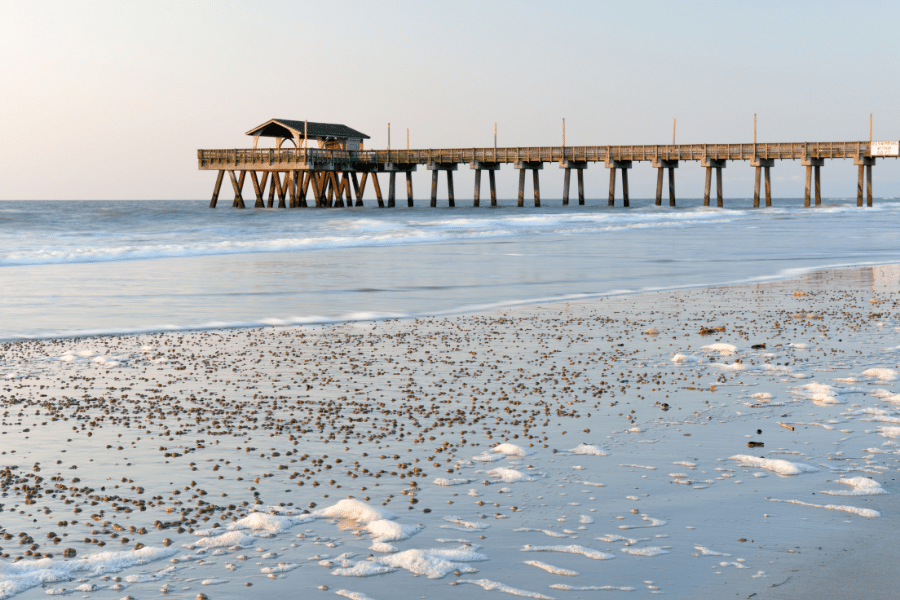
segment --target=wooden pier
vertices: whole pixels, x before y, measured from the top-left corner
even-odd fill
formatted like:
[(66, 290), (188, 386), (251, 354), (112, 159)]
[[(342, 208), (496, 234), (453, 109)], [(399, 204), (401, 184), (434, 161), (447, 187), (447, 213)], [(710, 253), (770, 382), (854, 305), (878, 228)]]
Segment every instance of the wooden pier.
[[(534, 206), (541, 206), (539, 172), (546, 165), (556, 164), (565, 171), (562, 204), (568, 205), (572, 169), (577, 173), (578, 204), (584, 205), (584, 171), (590, 163), (602, 163), (609, 171), (608, 206), (615, 206), (616, 172), (620, 171), (623, 206), (629, 207), (628, 171), (635, 162), (644, 162), (657, 169), (656, 206), (662, 205), (664, 170), (668, 170), (669, 206), (676, 207), (675, 170), (683, 161), (696, 161), (706, 170), (704, 206), (710, 206), (712, 174), (716, 177), (716, 206), (723, 207), (722, 172), (728, 161), (746, 161), (755, 170), (754, 207), (759, 207), (763, 180), (765, 206), (772, 206), (770, 171), (776, 161), (799, 160), (806, 168), (805, 207), (821, 204), (820, 170), (826, 160), (851, 159), (858, 168), (857, 207), (873, 205), (872, 169), (877, 158), (899, 157), (900, 142), (832, 142), (586, 146), (381, 150), (364, 150), (362, 140), (369, 137), (346, 126), (274, 119), (247, 133), (254, 136), (254, 149), (198, 150), (198, 169), (218, 172), (210, 207), (215, 208), (226, 173), (234, 191), (233, 207), (244, 208), (244, 187), (249, 173), (257, 208), (274, 208), (277, 195), (277, 208), (326, 207), (361, 207), (367, 183), (371, 180), (379, 208), (396, 206), (396, 174), (405, 173), (407, 205), (413, 207), (412, 173), (420, 164), (432, 171), (430, 206), (436, 207), (439, 172), (446, 172), (450, 208), (455, 206), (453, 172), (466, 163), (476, 173), (473, 206), (480, 206), (481, 172), (488, 172), (491, 207), (497, 205), (495, 172), (503, 165), (511, 165), (519, 171), (518, 206), (525, 206), (526, 171), (532, 171)], [(317, 135), (318, 148), (309, 148), (310, 126), (316, 131), (326, 131), (325, 127), (344, 128), (347, 132)], [(259, 135), (276, 137), (276, 149), (256, 149)], [(377, 177), (387, 172), (389, 180), (386, 203)], [(294, 148), (281, 147), (284, 140), (293, 140)]]

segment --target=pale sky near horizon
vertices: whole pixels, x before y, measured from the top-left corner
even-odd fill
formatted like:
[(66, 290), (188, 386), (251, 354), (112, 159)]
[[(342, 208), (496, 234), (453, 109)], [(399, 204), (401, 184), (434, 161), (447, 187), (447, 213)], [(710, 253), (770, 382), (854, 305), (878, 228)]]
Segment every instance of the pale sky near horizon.
[[(248, 148), (253, 141), (243, 133), (273, 117), (343, 123), (371, 135), (366, 148), (385, 148), (387, 123), (392, 123), (392, 147), (404, 147), (407, 126), (413, 148), (491, 146), (494, 121), (498, 123), (500, 146), (559, 145), (561, 119), (565, 117), (567, 145), (670, 144), (673, 118), (678, 118), (678, 143), (751, 142), (753, 114), (758, 113), (760, 142), (868, 140), (869, 113), (874, 113), (874, 139), (900, 140), (898, 61), (899, 2), (472, 2), (187, 2), (58, 2), (6, 0), (0, 25), (0, 80), (4, 85), (0, 116), (0, 199), (208, 199), (216, 175), (196, 170), (196, 148)], [(855, 196), (856, 172), (851, 161), (828, 161), (822, 172), (824, 197)], [(774, 196), (802, 196), (804, 173), (798, 162), (783, 162), (773, 168)], [(873, 170), (875, 196), (900, 197), (900, 160), (880, 161)], [(752, 196), (752, 168), (731, 162), (725, 170), (725, 198)], [(704, 175), (697, 163), (686, 163), (676, 173), (679, 197), (701, 196)], [(654, 195), (655, 170), (637, 164), (629, 176), (633, 198)], [(585, 173), (588, 197), (605, 197), (609, 177), (602, 165), (592, 165)], [(542, 171), (542, 197), (560, 197), (562, 172), (551, 165)], [(514, 197), (518, 179), (510, 166), (498, 174), (501, 197)], [(471, 198), (471, 171), (460, 168), (455, 185), (458, 203)], [(415, 176), (417, 199), (429, 196), (428, 172), (421, 167)]]

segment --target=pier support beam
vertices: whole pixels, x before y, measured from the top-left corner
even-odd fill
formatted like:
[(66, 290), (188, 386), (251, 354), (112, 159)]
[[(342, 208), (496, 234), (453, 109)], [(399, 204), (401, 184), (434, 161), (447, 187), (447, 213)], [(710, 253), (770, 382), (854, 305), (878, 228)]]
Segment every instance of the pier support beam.
[(576, 169), (578, 176), (579, 205), (584, 205), (583, 169), (587, 168), (587, 162), (576, 161), (560, 160), (560, 168), (565, 169), (563, 195), (563, 206), (567, 206), (569, 202), (570, 178), (572, 169)]
[(235, 194), (233, 205), (233, 208), (245, 208), (244, 202), (242, 196), (242, 189), (244, 182), (246, 171), (240, 171), (239, 177), (236, 177), (233, 170), (228, 170)]
[(371, 176), (373, 187), (375, 191), (378, 205), (379, 208), (385, 208), (385, 206), (381, 190), (379, 181), (376, 172), (372, 172)]
[[(414, 202), (411, 170), (405, 171), (407, 192), (408, 208), (414, 208)], [(362, 206), (361, 201), (358, 206)]]
[(300, 178), (298, 192), (298, 197), (297, 208), (308, 208), (307, 199), (307, 194), (312, 173), (309, 171), (299, 171)]
[(438, 173), (441, 171), (445, 171), (447, 175), (447, 179), (449, 207), (455, 207), (455, 202), (452, 172), (457, 170), (457, 163), (432, 163), (427, 165), (427, 169), (432, 171), (432, 184), (431, 207), (437, 207), (437, 195)]
[[(406, 175), (407, 202), (409, 207), (413, 207), (413, 197), (411, 172), (416, 170), (416, 164), (400, 163), (395, 163), (391, 162), (378, 165), (372, 169), (373, 182), (378, 192), (377, 179), (375, 176), (375, 171), (389, 172), (389, 185), (388, 202), (387, 207), (392, 208), (396, 207), (396, 174), (403, 171)], [(383, 203), (380, 200), (379, 207), (383, 207)]]
[(872, 174), (872, 167), (875, 163), (875, 157), (867, 157), (861, 156), (854, 159), (854, 164), (858, 166), (857, 207), (863, 207), (863, 180), (865, 174), (866, 186), (866, 207), (873, 207)]
[(216, 208), (218, 197), (225, 172), (224, 170), (219, 170), (213, 192), (209, 207), (212, 208)]
[(715, 169), (716, 175), (717, 207), (722, 208), (724, 204), (723, 198), (722, 177), (722, 169), (726, 167), (726, 159), (721, 159), (703, 158), (701, 161), (701, 166), (707, 168), (704, 192), (704, 206), (709, 206), (710, 194), (710, 189), (712, 170)]
[(765, 169), (765, 175), (766, 185), (765, 189), (766, 197), (766, 206), (771, 207), (771, 195), (769, 169), (774, 165), (774, 159), (769, 159), (756, 157), (750, 161), (750, 165), (755, 168), (754, 203), (754, 208), (758, 208), (760, 204), (760, 188), (762, 169)]
[(357, 176), (357, 172), (350, 172), (350, 176), (356, 198), (355, 207), (363, 207), (364, 205), (362, 199), (362, 190), (359, 183)]
[(389, 184), (388, 205), (387, 203), (388, 208), (394, 208), (396, 205), (395, 198), (396, 200), (396, 172), (392, 170), (389, 174)]
[(809, 208), (811, 203), (813, 170), (815, 169), (815, 203), (817, 207), (821, 204), (820, 185), (819, 177), (820, 173), (820, 168), (824, 163), (824, 159), (820, 158), (812, 157), (807, 156), (805, 159), (801, 160), (801, 165), (806, 167), (805, 193), (804, 196), (804, 207)]
[(497, 204), (496, 192), (495, 177), (495, 170), (488, 170), (489, 178), (489, 182), (491, 201), (491, 206), (496, 208)]
[(610, 169), (610, 180), (608, 204), (611, 208), (615, 206), (615, 184), (616, 176), (615, 174), (617, 169), (622, 171), (623, 205), (626, 208), (630, 206), (628, 186), (627, 172), (632, 166), (632, 160), (626, 160), (606, 159), (605, 164), (606, 168)]
[(515, 165), (515, 169), (520, 170), (519, 184), (518, 207), (524, 207), (524, 196), (525, 174), (525, 170), (531, 170), (533, 174), (534, 202), (535, 207), (540, 207), (539, 172), (543, 167), (543, 163), (535, 161), (518, 161)]
[(264, 208), (264, 204), (256, 171), (250, 171), (251, 178), (251, 182), (253, 186), (256, 198), (256, 202), (254, 208)]
[(658, 169), (657, 179), (656, 206), (661, 206), (664, 169), (668, 169), (669, 199), (669, 207), (676, 207), (675, 182), (674, 169), (678, 167), (678, 160), (655, 159), (650, 162), (653, 167)]

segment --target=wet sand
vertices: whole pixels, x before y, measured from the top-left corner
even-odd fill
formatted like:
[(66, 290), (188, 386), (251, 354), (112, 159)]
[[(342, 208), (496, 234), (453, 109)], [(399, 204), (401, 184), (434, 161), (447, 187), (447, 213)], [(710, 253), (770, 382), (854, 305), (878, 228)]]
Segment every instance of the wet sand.
[(531, 597), (588, 598), (612, 593), (640, 597), (661, 593), (676, 597), (845, 597), (845, 590), (864, 590), (867, 597), (894, 597), (884, 560), (893, 555), (900, 431), (896, 305), (900, 267), (828, 270), (781, 282), (623, 296), (440, 318), (4, 343), (0, 359), (2, 523), (0, 597), (33, 598), (61, 590), (91, 598), (296, 596), (329, 598), (341, 590), (371, 597), (494, 597), (498, 591)]

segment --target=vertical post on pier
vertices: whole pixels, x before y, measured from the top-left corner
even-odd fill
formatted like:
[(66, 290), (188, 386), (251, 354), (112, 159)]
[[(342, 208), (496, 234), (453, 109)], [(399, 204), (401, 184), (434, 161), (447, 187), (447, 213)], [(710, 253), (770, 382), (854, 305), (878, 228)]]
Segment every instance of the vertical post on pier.
[(284, 190), (280, 173), (276, 171), (272, 173), (274, 178), (273, 180), (275, 192), (279, 199), (278, 208), (285, 208), (284, 195)]
[(475, 169), (474, 195), (473, 200), (473, 207), (480, 207), (480, 197), (481, 177), (482, 169)]
[(867, 207), (872, 207), (873, 205), (872, 173), (872, 165), (866, 165), (866, 172), (867, 194)]
[(355, 207), (362, 207), (363, 205), (361, 197), (361, 192), (358, 179), (357, 178), (357, 173), (353, 170), (350, 174), (350, 179), (352, 183), (353, 189), (353, 193), (356, 198)]
[(616, 172), (616, 168), (614, 167), (609, 168), (610, 174), (609, 188), (608, 205), (610, 207), (615, 207), (614, 196), (615, 190)]
[(630, 206), (629, 197), (628, 182), (627, 169), (622, 168), (622, 175), (623, 197), (623, 206), (627, 208)]
[(664, 170), (661, 166), (659, 169), (658, 167), (657, 183), (655, 205), (657, 206), (661, 206), (662, 193), (664, 173)]
[(308, 207), (307, 200), (307, 195), (308, 189), (312, 176), (312, 172), (308, 171), (301, 171), (301, 184), (298, 190), (298, 194), (299, 198), (298, 203), (298, 207), (306, 208)]
[(392, 170), (389, 174), (389, 183), (388, 206), (390, 208), (395, 208), (396, 188), (396, 172)]
[(578, 187), (579, 201), (579, 205), (585, 205), (584, 190), (584, 181), (583, 168), (578, 168), (577, 171)]
[(703, 204), (704, 207), (708, 207), (710, 200), (710, 193), (712, 174), (712, 167), (707, 167), (706, 169), (705, 182)]
[(820, 174), (820, 166), (816, 165), (814, 168), (814, 176), (815, 198), (815, 205), (820, 207), (821, 203), (821, 197)]
[(210, 203), (209, 208), (216, 208), (218, 197), (225, 172), (224, 170), (219, 170)]
[(495, 179), (495, 174), (493, 169), (488, 171), (489, 176), (489, 180), (491, 200), (491, 206), (496, 208), (497, 204), (496, 192)]
[(755, 178), (754, 191), (753, 208), (759, 208), (760, 191), (761, 175), (761, 167), (757, 166), (755, 169)]
[(717, 207), (722, 208), (723, 206), (723, 198), (722, 175), (722, 167), (719, 165), (716, 169), (717, 196)]
[(453, 172), (450, 168), (446, 170), (447, 177), (448, 193), (449, 207), (455, 207), (454, 191), (453, 182)]
[(517, 207), (524, 207), (524, 201), (525, 179), (526, 174), (524, 168), (519, 170), (519, 179), (518, 200)]
[(312, 181), (314, 198), (316, 208), (325, 208), (325, 203), (324, 188), (325, 186), (324, 173), (311, 172)]
[(437, 195), (438, 179), (439, 171), (436, 169), (432, 171), (431, 199), (431, 207), (434, 208), (437, 206)]
[(269, 191), (267, 204), (267, 208), (272, 209), (274, 206), (274, 201), (276, 190), (276, 182), (279, 176), (278, 176), (277, 172), (271, 172), (271, 180), (269, 186)]
[(258, 179), (256, 171), (250, 171), (251, 179), (256, 197), (255, 208), (263, 208), (264, 205), (261, 193)]
[(812, 166), (808, 165), (806, 168), (805, 186), (804, 201), (804, 207), (809, 208), (810, 206), (811, 188), (812, 170)]
[(245, 171), (242, 171), (239, 180), (236, 178), (233, 170), (228, 170), (235, 194), (235, 198), (233, 202), (233, 208), (245, 208), (241, 193), (241, 189), (243, 184)]
[(377, 175), (377, 174), (374, 170), (371, 174), (371, 178), (376, 195), (377, 202), (380, 209), (385, 207), (379, 181)]
[[(297, 179), (298, 171), (290, 171), (288, 176), (290, 177), (289, 188), (289, 204), (290, 208), (297, 208)], [(344, 176), (346, 179), (346, 174)], [(348, 195), (349, 197), (349, 190)]]
[(406, 170), (406, 183), (407, 191), (408, 207), (410, 208), (414, 207), (414, 203), (411, 170)]
[(771, 191), (770, 174), (770, 167), (766, 166), (764, 169), (765, 191), (766, 203), (766, 207), (771, 207), (772, 205)]
[(339, 189), (336, 174), (333, 170), (327, 173), (327, 206), (330, 208), (337, 207), (337, 201), (341, 199), (338, 193)]
[(669, 200), (669, 207), (676, 207), (675, 184), (675, 179), (674, 170), (673, 166), (668, 168)]
[(344, 197), (343, 191), (344, 193), (342, 173), (332, 172), (333, 181), (332, 184), (335, 194), (335, 201), (333, 206), (337, 208), (345, 208)]
[(858, 169), (858, 176), (857, 199), (857, 207), (863, 207), (863, 190), (864, 170), (865, 168), (863, 164), (859, 164)]
[(534, 207), (540, 207), (540, 200), (539, 177), (539, 169), (532, 169), (533, 175), (534, 199)]
[(563, 206), (568, 206), (569, 202), (569, 193), (570, 185), (571, 169), (567, 167), (564, 171), (564, 181), (562, 202)]

